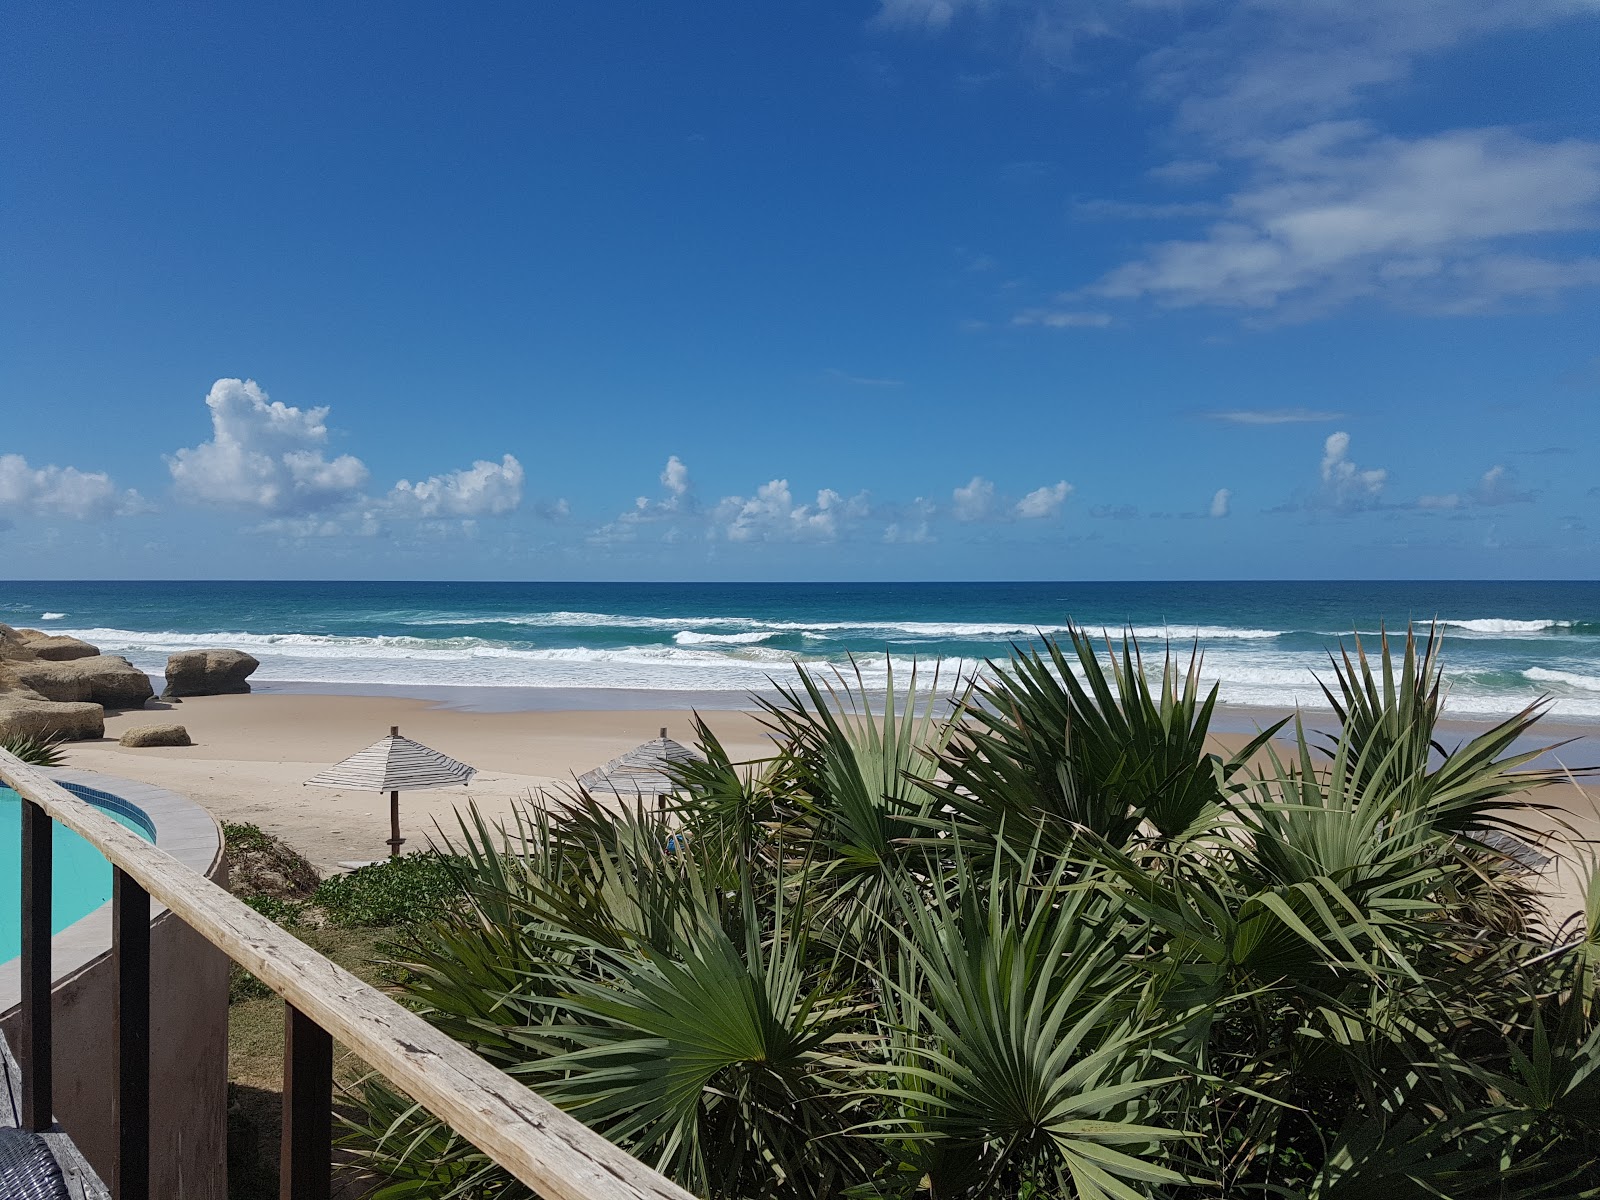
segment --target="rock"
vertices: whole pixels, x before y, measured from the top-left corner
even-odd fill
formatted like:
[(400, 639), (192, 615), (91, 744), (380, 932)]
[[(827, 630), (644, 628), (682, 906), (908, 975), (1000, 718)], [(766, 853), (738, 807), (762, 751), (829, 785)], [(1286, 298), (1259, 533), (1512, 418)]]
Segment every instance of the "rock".
[(24, 639), (24, 647), (36, 658), (51, 661), (68, 661), (97, 656), (101, 653), (97, 647), (79, 639), (67, 636), (54, 636), (31, 630), (18, 630)]
[(19, 681), (20, 685), (46, 699), (57, 702), (82, 702), (91, 700), (89, 678), (79, 671), (75, 662), (52, 662), (33, 660), (8, 663), (8, 675)]
[(120, 745), (126, 747), (188, 746), (193, 744), (187, 732), (186, 727), (180, 724), (156, 724), (131, 728), (122, 734), (119, 740)]
[(0, 694), (0, 737), (59, 737), (69, 740), (93, 739), (102, 737), (104, 732), (103, 711), (99, 705), (91, 703), (61, 703), (49, 701), (21, 690)]
[(0, 660), (31, 660), (36, 656), (27, 646), (28, 639), (10, 625), (0, 624)]
[(88, 679), (90, 690), (89, 699), (107, 708), (122, 709), (140, 708), (155, 695), (149, 675), (121, 656), (98, 655), (94, 658), (77, 660), (70, 664)]
[(165, 672), (166, 686), (162, 694), (163, 699), (187, 696), (249, 693), (248, 676), (258, 668), (259, 660), (240, 651), (229, 649), (207, 649), (178, 652), (170, 656)]
[(30, 662), (13, 662), (8, 665), (8, 672), (25, 686), (52, 701), (63, 702), (89, 701), (114, 709), (140, 708), (154, 693), (149, 677), (121, 656), (97, 656), (64, 661), (37, 660)]

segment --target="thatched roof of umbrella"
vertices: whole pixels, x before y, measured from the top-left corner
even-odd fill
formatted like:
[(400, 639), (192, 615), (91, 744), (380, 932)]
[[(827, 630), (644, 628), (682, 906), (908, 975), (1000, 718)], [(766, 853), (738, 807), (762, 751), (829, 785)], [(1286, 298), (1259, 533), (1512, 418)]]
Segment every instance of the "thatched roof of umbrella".
[(590, 793), (605, 793), (628, 797), (668, 795), (679, 789), (666, 770), (669, 764), (694, 763), (702, 760), (694, 751), (667, 737), (667, 730), (663, 727), (658, 738), (644, 743), (632, 750), (578, 777), (578, 784)]
[(391, 836), (388, 840), (392, 857), (398, 857), (404, 839), (400, 837), (399, 792), (430, 789), (457, 784), (466, 785), (476, 772), (474, 768), (401, 735), (397, 727), (391, 727), (390, 735), (305, 781), (308, 786), (389, 793)]
[(467, 783), (476, 772), (474, 768), (401, 735), (396, 727), (392, 727), (389, 735), (306, 781), (306, 785), (353, 790), (386, 792), (418, 790)]

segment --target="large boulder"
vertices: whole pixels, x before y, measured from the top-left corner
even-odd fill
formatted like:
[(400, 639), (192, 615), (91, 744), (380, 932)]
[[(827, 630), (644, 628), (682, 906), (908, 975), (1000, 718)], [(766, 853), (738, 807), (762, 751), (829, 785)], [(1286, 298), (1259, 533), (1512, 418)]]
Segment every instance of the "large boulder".
[(90, 690), (89, 699), (107, 708), (118, 709), (139, 709), (155, 694), (149, 675), (122, 656), (98, 655), (93, 658), (76, 660), (71, 663), (88, 681)]
[(0, 694), (0, 738), (20, 737), (43, 738), (57, 737), (69, 740), (97, 739), (104, 735), (103, 710), (100, 705), (91, 703), (60, 703), (46, 700), (31, 692), (11, 691)]
[(49, 700), (60, 702), (93, 702), (112, 709), (139, 708), (155, 694), (149, 676), (121, 656), (97, 656), (64, 661), (40, 660), (8, 663), (8, 672), (25, 686)]
[(193, 744), (187, 732), (186, 727), (180, 724), (155, 724), (130, 728), (121, 735), (119, 742), (120, 746), (133, 748), (144, 747), (189, 746)]
[(28, 640), (22, 632), (8, 625), (0, 623), (0, 661), (31, 660), (37, 656), (28, 648)]
[(42, 698), (57, 702), (80, 702), (91, 701), (89, 678), (78, 670), (75, 662), (52, 662), (37, 660), (8, 662), (6, 675), (17, 681), (17, 685), (30, 691)]
[(246, 693), (251, 691), (247, 678), (260, 666), (258, 660), (243, 652), (230, 649), (207, 649), (178, 652), (170, 656), (165, 672), (166, 686), (162, 694), (163, 699), (193, 696)]
[(36, 658), (51, 661), (68, 661), (97, 656), (101, 653), (96, 646), (73, 637), (50, 635), (31, 630), (18, 630), (26, 638), (25, 646)]

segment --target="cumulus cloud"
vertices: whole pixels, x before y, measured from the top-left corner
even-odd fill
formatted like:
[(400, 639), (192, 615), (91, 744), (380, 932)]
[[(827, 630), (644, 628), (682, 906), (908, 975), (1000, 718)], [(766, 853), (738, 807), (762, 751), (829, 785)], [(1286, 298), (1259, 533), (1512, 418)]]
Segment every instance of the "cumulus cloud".
[(384, 509), (392, 515), (422, 518), (474, 518), (511, 512), (521, 505), (525, 475), (520, 461), (507, 453), (499, 463), (483, 460), (476, 461), (471, 467), (413, 483), (400, 480), (385, 498)]
[(1472, 498), (1476, 504), (1491, 506), (1531, 502), (1536, 498), (1535, 493), (1516, 489), (1514, 477), (1504, 465), (1496, 465), (1486, 471), (1473, 491)]
[(217, 379), (206, 398), (213, 429), (212, 439), (192, 448), (178, 450), (166, 460), (178, 495), (193, 502), (286, 515), (305, 515), (341, 506), (357, 500), (370, 474), (364, 464), (352, 455), (325, 458), (327, 407), (302, 409), (274, 401), (252, 380)]
[(1208, 512), (1209, 517), (1213, 519), (1219, 519), (1228, 517), (1230, 513), (1232, 490), (1224, 487), (1217, 490), (1211, 500)]
[(136, 491), (120, 491), (108, 474), (52, 465), (35, 468), (20, 454), (0, 454), (0, 518), (8, 524), (17, 517), (59, 517), (80, 520), (101, 519), (118, 515), (130, 515), (144, 510), (148, 507)]
[(1385, 468), (1361, 468), (1349, 458), (1350, 434), (1341, 431), (1329, 435), (1325, 441), (1320, 471), (1325, 496), (1335, 507), (1346, 508), (1369, 507), (1377, 501), (1387, 481), (1388, 474)]
[(760, 486), (753, 497), (729, 496), (718, 504), (717, 519), (728, 540), (738, 542), (763, 541), (833, 541), (839, 537), (845, 524), (866, 516), (871, 509), (864, 493), (847, 499), (833, 489), (818, 490), (814, 503), (796, 503), (786, 479), (774, 479)]
[(1053, 485), (1042, 486), (1028, 493), (1015, 505), (1014, 512), (1019, 519), (1045, 519), (1057, 516), (1073, 488), (1065, 481), (1060, 481)]
[(970, 482), (953, 490), (952, 514), (957, 520), (967, 522), (984, 520), (991, 515), (995, 506), (995, 486), (993, 482), (975, 475)]
[(1064, 480), (1034, 489), (1015, 502), (999, 494), (993, 482), (981, 476), (974, 476), (967, 484), (953, 489), (950, 515), (958, 521), (970, 522), (1049, 519), (1057, 516), (1074, 488)]

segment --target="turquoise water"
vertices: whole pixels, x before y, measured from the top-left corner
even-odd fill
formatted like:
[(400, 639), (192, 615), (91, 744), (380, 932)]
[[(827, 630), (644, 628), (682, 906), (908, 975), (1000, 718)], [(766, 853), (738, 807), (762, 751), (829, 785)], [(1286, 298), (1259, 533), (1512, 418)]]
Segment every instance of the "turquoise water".
[(1325, 703), (1315, 680), (1342, 637), (1438, 618), (1444, 638), (1449, 710), (1463, 716), (1506, 714), (1549, 694), (1558, 720), (1600, 722), (1600, 583), (1563, 581), (1311, 581), (688, 584), (562, 583), (85, 581), (8, 583), (0, 600), (0, 622), (79, 635), (157, 675), (173, 650), (219, 645), (243, 648), (261, 660), (255, 684), (316, 684), (320, 690), (454, 685), (528, 695), (528, 689), (616, 689), (636, 703), (640, 692), (742, 695), (792, 675), (792, 663), (845, 665), (852, 654), (880, 678), (886, 653), (901, 665), (940, 661), (948, 672), (1006, 653), (1010, 643), (1075, 621), (1094, 630), (1132, 628), (1150, 647), (1197, 638), (1226, 704), (1274, 708)]
[[(111, 866), (93, 846), (71, 831), (58, 824), (53, 829), (52, 928), (57, 934), (111, 899), (112, 879)], [(6, 881), (0, 887), (0, 962), (8, 961), (20, 954), (21, 800), (15, 791), (0, 786), (0, 880)], [(149, 835), (135, 819), (111, 810), (102, 810), (120, 823), (144, 837)]]

